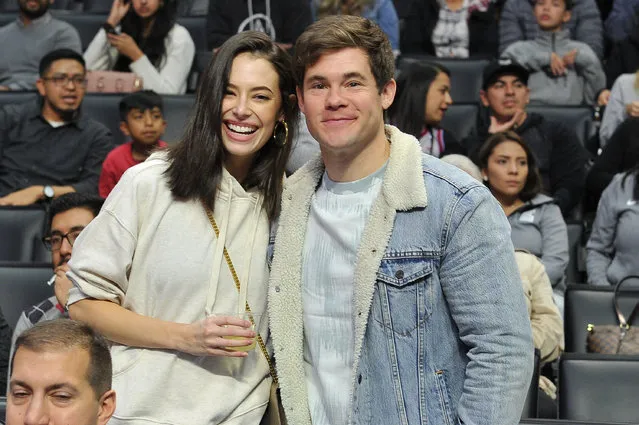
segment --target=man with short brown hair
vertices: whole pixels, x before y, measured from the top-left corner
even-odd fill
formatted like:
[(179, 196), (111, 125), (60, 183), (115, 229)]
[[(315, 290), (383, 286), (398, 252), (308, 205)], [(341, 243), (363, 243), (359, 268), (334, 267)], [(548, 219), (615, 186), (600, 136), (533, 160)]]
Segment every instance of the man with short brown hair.
[(422, 152), (416, 139), (383, 122), (384, 111), (392, 104), (396, 88), (391, 45), (379, 27), (368, 20), (353, 16), (327, 17), (310, 26), (299, 38), (295, 48), (298, 101), (311, 134), (320, 143), (321, 157), (314, 158), (289, 178), (283, 193), (270, 279), (269, 308), (271, 332), (284, 409), (288, 422), (296, 425), (391, 424), (436, 424), (509, 425), (518, 422), (532, 372), (533, 350), (531, 329), (506, 218), (488, 189), (462, 171)]
[(115, 410), (115, 392), (111, 389), (112, 371), (110, 352), (106, 340), (87, 325), (66, 319), (58, 319), (40, 323), (20, 335), (16, 342), (16, 350), (13, 357), (7, 401), (7, 425), (22, 425), (48, 423), (75, 425), (106, 425)]

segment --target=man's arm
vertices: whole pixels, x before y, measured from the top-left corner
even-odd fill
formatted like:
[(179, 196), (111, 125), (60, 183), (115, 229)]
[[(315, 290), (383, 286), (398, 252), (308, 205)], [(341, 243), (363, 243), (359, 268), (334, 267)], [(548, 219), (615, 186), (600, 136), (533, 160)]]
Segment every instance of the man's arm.
[(606, 89), (606, 77), (601, 62), (592, 49), (587, 45), (582, 44), (578, 49), (575, 59), (575, 65), (578, 75), (584, 79), (584, 102), (589, 105), (594, 105), (597, 100), (597, 96), (601, 90)]
[(511, 0), (505, 2), (500, 19), (499, 26), (499, 54), (503, 53), (512, 43), (525, 39), (524, 29), (520, 23), (518, 18), (520, 2), (516, 0)]
[(639, 0), (615, 0), (611, 10), (604, 24), (604, 28), (607, 35), (613, 42), (617, 42), (621, 41), (630, 35), (636, 24), (636, 19), (635, 15), (636, 11), (639, 6)]
[(575, 40), (588, 44), (600, 60), (603, 58), (604, 51), (603, 34), (603, 30), (601, 18), (598, 8), (594, 0), (581, 0), (580, 2), (576, 2), (571, 19), (577, 19), (574, 37)]
[(531, 327), (525, 302), (521, 280), (514, 257), (514, 250), (510, 236), (510, 227), (499, 205), (486, 188), (477, 185), (463, 195), (457, 202), (452, 214), (451, 226), (439, 272), (442, 289), (454, 321), (458, 328), (461, 341), (469, 349), (466, 376), (458, 409), (458, 417), (462, 423), (481, 425), (513, 424), (518, 423), (532, 374), (534, 352)]
[(70, 25), (66, 27), (59, 31), (55, 45), (55, 49), (64, 49), (62, 48), (70, 49), (77, 52), (81, 54), (83, 53), (80, 37), (77, 30)]
[(101, 126), (93, 135), (92, 146), (85, 160), (82, 172), (77, 183), (72, 185), (74, 190), (81, 193), (98, 194), (98, 184), (103, 162), (107, 155), (113, 148), (112, 136), (109, 130)]
[(532, 40), (527, 41), (519, 41), (512, 44), (504, 51), (502, 55), (511, 59), (517, 62), (523, 66), (528, 70), (534, 72), (539, 71), (550, 66), (551, 60), (551, 52), (549, 51), (541, 50), (539, 46)]
[[(35, 185), (11, 193), (1, 198), (0, 199), (0, 206), (22, 206), (31, 205), (43, 199), (44, 199), (44, 186), (40, 185)], [(54, 197), (57, 197), (67, 193), (73, 192), (76, 190), (71, 186), (52, 186), (54, 193)]]
[(551, 137), (552, 148), (549, 171), (550, 183), (550, 192), (558, 204), (564, 216), (570, 213), (579, 202), (585, 186), (585, 165), (587, 157), (587, 153), (578, 140), (573, 132), (562, 124), (557, 122), (547, 123), (549, 132)]
[(617, 213), (613, 207), (615, 191), (619, 189), (618, 180), (614, 180), (603, 193), (597, 209), (596, 215), (592, 230), (591, 235), (586, 245), (587, 254), (586, 265), (588, 280), (588, 284), (592, 285), (605, 286), (610, 285), (607, 276), (607, 272), (615, 253), (614, 241), (616, 236), (617, 220)]
[(210, 0), (206, 24), (207, 30), (207, 40), (209, 50), (218, 48), (229, 38), (236, 33), (237, 28), (231, 28), (229, 18), (225, 12), (227, 2), (223, 0)]

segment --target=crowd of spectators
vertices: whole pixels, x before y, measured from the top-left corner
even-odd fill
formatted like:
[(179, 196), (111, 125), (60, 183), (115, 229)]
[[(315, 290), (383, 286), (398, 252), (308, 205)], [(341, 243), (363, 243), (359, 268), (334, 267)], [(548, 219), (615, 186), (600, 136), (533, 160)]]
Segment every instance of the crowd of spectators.
[[(206, 15), (207, 47), (214, 53), (231, 35), (251, 29), (266, 33), (281, 47), (291, 50), (298, 36), (315, 20), (334, 14), (360, 15), (376, 22), (388, 36), (396, 56), (419, 56), (420, 62), (403, 68), (397, 76), (397, 95), (387, 114), (387, 122), (416, 138), (425, 153), (441, 158), (452, 153), (451, 162), (472, 168), (499, 202), (511, 226), (511, 235), (528, 301), (536, 347), (541, 350), (544, 363), (556, 359), (563, 348), (561, 320), (569, 254), (566, 220), (591, 218), (593, 230), (586, 244), (586, 282), (595, 285), (614, 285), (626, 277), (639, 274), (639, 64), (639, 1), (615, 0), (609, 10), (601, 11), (594, 0), (295, 0), (202, 1), (172, 0), (114, 0), (104, 23), (84, 52), (76, 28), (50, 14), (50, 0), (18, 0), (18, 19), (0, 29), (0, 91), (38, 91), (38, 99), (27, 104), (6, 104), (0, 108), (0, 206), (33, 205), (77, 191), (81, 198), (65, 211), (85, 208), (81, 203), (107, 197), (127, 169), (146, 160), (154, 150), (168, 146), (162, 139), (167, 124), (161, 95), (186, 94), (197, 52), (193, 34), (175, 21), (179, 14)], [(145, 90), (124, 96), (120, 104), (120, 130), (130, 141), (117, 147), (110, 131), (96, 120), (81, 112), (88, 72), (98, 70), (132, 72), (142, 78)], [(471, 133), (462, 138), (442, 123), (455, 99), (450, 95), (456, 76), (437, 59), (488, 59), (482, 78), (479, 114), (465, 118), (477, 122)], [(591, 107), (601, 115), (600, 127), (592, 136), (595, 148), (589, 152), (569, 126), (527, 110), (529, 104)], [(287, 173), (292, 173), (319, 150), (301, 119)], [(54, 269), (66, 265), (78, 225), (59, 230), (51, 224), (51, 237), (69, 250), (68, 258), (53, 258)], [(56, 310), (54, 297), (31, 313)], [(11, 331), (0, 315), (0, 340)], [(0, 378), (5, 378), (3, 356), (0, 349)], [(551, 381), (540, 386), (553, 393)], [(28, 311), (21, 321), (35, 321)]]

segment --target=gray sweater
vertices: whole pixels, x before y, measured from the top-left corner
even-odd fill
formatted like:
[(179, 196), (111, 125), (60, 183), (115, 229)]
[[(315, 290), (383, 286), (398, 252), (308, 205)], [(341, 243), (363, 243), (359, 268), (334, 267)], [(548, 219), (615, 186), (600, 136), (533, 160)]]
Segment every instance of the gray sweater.
[[(502, 54), (520, 63), (531, 72), (528, 83), (531, 102), (550, 104), (567, 105), (594, 104), (599, 91), (606, 87), (606, 79), (601, 63), (595, 53), (587, 44), (571, 39), (569, 30), (565, 30), (558, 32), (539, 32), (535, 40), (514, 42)], [(578, 52), (575, 59), (575, 65), (567, 68), (564, 76), (554, 76), (550, 70), (551, 56), (553, 52), (562, 57), (574, 49)]]
[(543, 194), (539, 194), (508, 216), (511, 227), (511, 238), (515, 249), (524, 249), (538, 257), (543, 263), (552, 285), (556, 289), (563, 289), (563, 280), (569, 259), (568, 240), (567, 229), (560, 208), (555, 204), (553, 199)]
[(621, 123), (627, 118), (626, 105), (639, 100), (639, 91), (635, 86), (635, 82), (637, 78), (635, 73), (623, 74), (619, 76), (612, 87), (609, 101), (604, 112), (599, 133), (600, 145), (603, 148), (608, 142), (614, 132)]
[(592, 285), (614, 285), (626, 277), (632, 275), (639, 275), (639, 202), (632, 196), (636, 180), (633, 174), (624, 181), (626, 185), (622, 184), (624, 174), (618, 174), (602, 194), (590, 238), (586, 246), (587, 252), (587, 263), (588, 283)]
[(79, 34), (70, 24), (54, 18), (48, 12), (41, 17), (34, 20), (27, 26), (19, 19), (0, 28), (0, 85), (7, 86), (12, 90), (35, 90), (35, 83), (39, 75), (39, 63), (43, 56), (53, 50), (64, 48), (71, 49), (81, 54), (82, 50)]
[[(499, 24), (499, 53), (504, 52), (508, 46), (517, 41), (526, 40), (533, 40), (539, 32), (539, 27), (533, 12), (534, 0), (507, 0), (504, 5)], [(604, 48), (602, 23), (599, 10), (594, 0), (575, 0), (570, 19), (564, 26), (569, 30), (573, 39), (588, 44), (600, 59), (603, 58)]]

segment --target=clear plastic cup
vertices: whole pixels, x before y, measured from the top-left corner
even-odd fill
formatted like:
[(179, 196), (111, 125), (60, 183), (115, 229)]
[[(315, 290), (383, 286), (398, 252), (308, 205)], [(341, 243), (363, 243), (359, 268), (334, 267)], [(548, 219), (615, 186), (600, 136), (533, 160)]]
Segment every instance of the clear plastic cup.
[[(235, 313), (223, 314), (226, 316), (232, 316), (244, 320), (251, 322), (250, 328), (240, 328), (243, 329), (251, 329), (257, 333), (257, 329), (259, 329), (260, 322), (262, 317), (262, 313), (245, 312), (243, 313)], [(251, 344), (242, 346), (232, 346), (224, 347), (228, 350), (235, 351), (242, 351), (247, 352), (255, 349), (257, 341), (257, 336), (253, 338)], [(252, 339), (240, 336), (224, 336), (224, 339), (237, 340), (241, 340)], [(234, 325), (227, 325), (228, 327), (232, 327)]]

